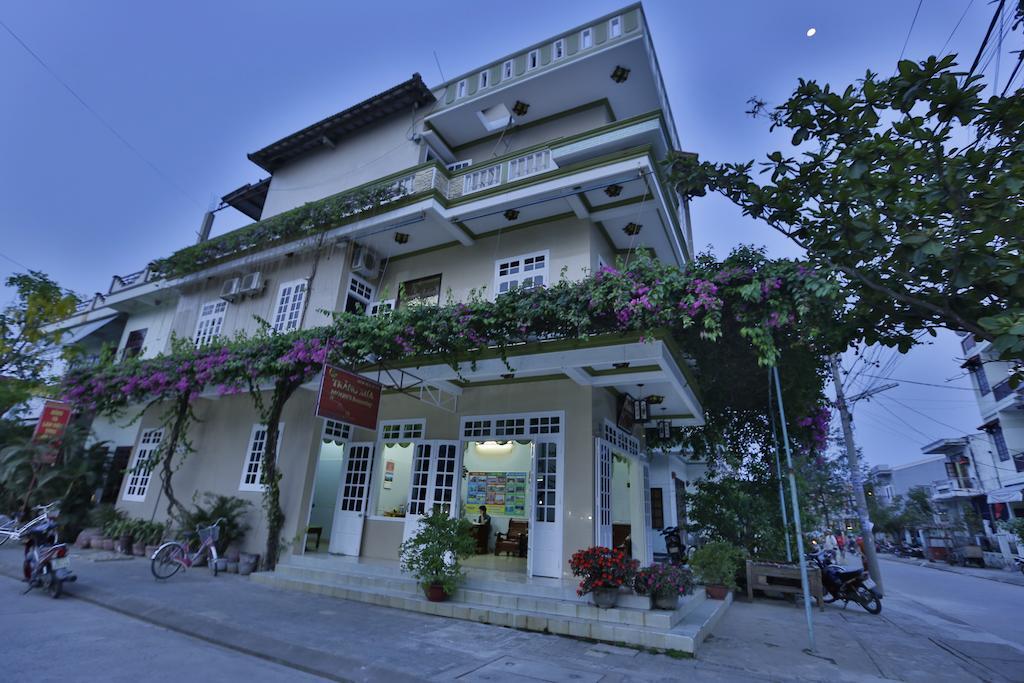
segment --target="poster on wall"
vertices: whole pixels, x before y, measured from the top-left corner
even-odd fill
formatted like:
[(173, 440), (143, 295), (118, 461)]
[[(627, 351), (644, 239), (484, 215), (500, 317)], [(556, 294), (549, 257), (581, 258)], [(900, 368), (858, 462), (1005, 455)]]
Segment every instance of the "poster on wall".
[(526, 516), (526, 488), (528, 473), (524, 472), (469, 472), (467, 476), (467, 493), (466, 504), (468, 508), (476, 509), (481, 505), (486, 505), (490, 514), (518, 517)]
[(385, 464), (385, 470), (383, 480), (383, 489), (392, 489), (395, 473), (395, 461), (391, 460), (387, 460)]

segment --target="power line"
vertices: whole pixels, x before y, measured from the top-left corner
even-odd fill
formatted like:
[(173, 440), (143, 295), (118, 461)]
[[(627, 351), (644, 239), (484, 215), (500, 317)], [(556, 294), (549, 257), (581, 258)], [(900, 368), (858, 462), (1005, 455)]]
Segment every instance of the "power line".
[(967, 77), (969, 78), (974, 72), (990, 39), (993, 30), (1002, 13), (1005, 2), (1005, 0), (1000, 0), (999, 4), (991, 20), (981, 45), (969, 71)]
[(900, 401), (890, 396), (885, 396), (885, 400), (890, 400), (906, 409), (911, 411), (941, 426), (961, 433), (968, 436), (977, 432), (969, 432), (945, 423), (932, 417), (927, 414)]
[(145, 156), (121, 134), (103, 117), (92, 107), (35, 52), (6, 23), (0, 20), (0, 24), (22, 48), (38, 62), (48, 74), (62, 86), (91, 114), (114, 136), (167, 183), (183, 196), (202, 207), (202, 203), (197, 200)]
[[(918, 17), (921, 8), (924, 0), (919, 0), (909, 29), (898, 59), (897, 64), (902, 60), (907, 46)], [(897, 68), (894, 72), (894, 77), (898, 69), (898, 65)]]
[(956, 390), (969, 391), (973, 392), (975, 389), (970, 388), (936, 384), (909, 380), (892, 377), (888, 377), (872, 375), (864, 375), (866, 376), (884, 380), (887, 379), (898, 382), (912, 384)]
[(973, 4), (974, 0), (970, 0), (970, 1), (954, 27), (941, 48), (938, 53), (941, 56), (952, 39), (957, 30)]
[(0, 251), (0, 257), (26, 270), (27, 271), (31, 271), (32, 269), (24, 264), (5, 254)]

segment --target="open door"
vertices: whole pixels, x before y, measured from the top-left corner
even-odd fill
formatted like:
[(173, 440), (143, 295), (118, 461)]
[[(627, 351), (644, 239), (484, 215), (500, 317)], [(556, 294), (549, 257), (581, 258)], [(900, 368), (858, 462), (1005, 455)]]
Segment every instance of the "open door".
[(561, 574), (562, 548), (562, 526), (560, 517), (561, 503), (561, 465), (562, 458), (559, 442), (540, 440), (533, 443), (532, 485), (532, 503), (530, 513), (530, 529), (528, 539), (528, 571), (529, 575), (558, 578)]
[(612, 512), (611, 508), (612, 466), (613, 458), (610, 444), (603, 439), (597, 437), (595, 445), (595, 542), (597, 546), (612, 547)]
[(415, 448), (411, 467), (408, 500), (404, 522), (403, 541), (408, 539), (415, 534), (422, 516), (426, 513), (431, 487), (430, 483), (431, 463), (433, 446), (432, 442), (416, 442), (414, 448)]
[(438, 441), (416, 442), (412, 464), (408, 502), (402, 540), (406, 540), (416, 533), (420, 520), (430, 510), (441, 508), (451, 515), (455, 509), (456, 471), (458, 456), (458, 441)]
[(360, 552), (371, 467), (373, 459), (375, 445), (371, 442), (349, 443), (345, 451), (342, 479), (338, 491), (338, 497), (330, 537), (329, 552), (343, 555), (358, 556)]

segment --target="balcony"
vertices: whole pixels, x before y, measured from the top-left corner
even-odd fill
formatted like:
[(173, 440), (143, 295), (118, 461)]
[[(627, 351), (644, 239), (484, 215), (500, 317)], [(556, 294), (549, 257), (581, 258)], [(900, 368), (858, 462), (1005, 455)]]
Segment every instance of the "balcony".
[(976, 339), (973, 334), (969, 334), (962, 338), (961, 343), (962, 350), (966, 355), (972, 349), (976, 346)]
[(947, 500), (957, 498), (968, 498), (979, 495), (984, 493), (977, 485), (973, 478), (967, 477), (957, 477), (949, 479), (934, 481), (931, 487), (933, 500)]
[(1019, 400), (1024, 394), (1024, 386), (1020, 386), (1015, 389), (1011, 386), (1009, 379), (1005, 379), (992, 387), (992, 394), (993, 398), (997, 403), (1010, 396), (1016, 395)]

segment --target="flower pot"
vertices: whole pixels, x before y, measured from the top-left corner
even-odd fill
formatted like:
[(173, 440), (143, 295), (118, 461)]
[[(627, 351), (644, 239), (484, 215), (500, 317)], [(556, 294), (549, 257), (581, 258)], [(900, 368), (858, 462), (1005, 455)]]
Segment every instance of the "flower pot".
[(238, 562), (240, 558), (240, 550), (237, 545), (232, 544), (227, 547), (225, 551), (224, 556), (228, 561), (234, 562)]
[(150, 558), (155, 554), (159, 547), (158, 545), (146, 545), (144, 555)]
[(146, 545), (142, 541), (138, 542), (135, 542), (132, 547), (132, 551), (133, 555), (138, 556), (143, 556), (147, 555), (146, 550)]
[(705, 590), (706, 596), (711, 599), (720, 600), (724, 600), (730, 591), (726, 586), (720, 585), (706, 585)]
[(679, 594), (671, 592), (654, 593), (650, 596), (652, 609), (669, 610), (674, 610), (678, 608), (679, 604)]
[(241, 575), (249, 575), (255, 570), (259, 559), (259, 555), (248, 553), (240, 553), (240, 558), (238, 564), (238, 573)]
[(127, 555), (132, 555), (132, 548), (134, 540), (131, 536), (125, 535), (117, 539), (115, 545), (118, 552)]
[(91, 540), (99, 536), (99, 530), (92, 528), (87, 528), (80, 533), (76, 539), (75, 544), (78, 548), (84, 549), (90, 547)]
[(599, 608), (604, 609), (608, 609), (613, 607), (617, 604), (619, 593), (618, 588), (596, 588), (591, 592), (593, 604)]
[(101, 544), (100, 546), (103, 550), (112, 551), (114, 550), (115, 542), (113, 539), (107, 538), (102, 538), (100, 542)]
[(434, 602), (442, 602), (448, 600), (449, 596), (442, 585), (435, 583), (424, 588), (424, 591), (428, 600)]
[(218, 573), (227, 571), (227, 565), (228, 563), (226, 558), (218, 558), (216, 561), (216, 566)]
[(226, 570), (228, 573), (237, 574), (239, 571), (239, 563), (234, 561), (226, 561)]

